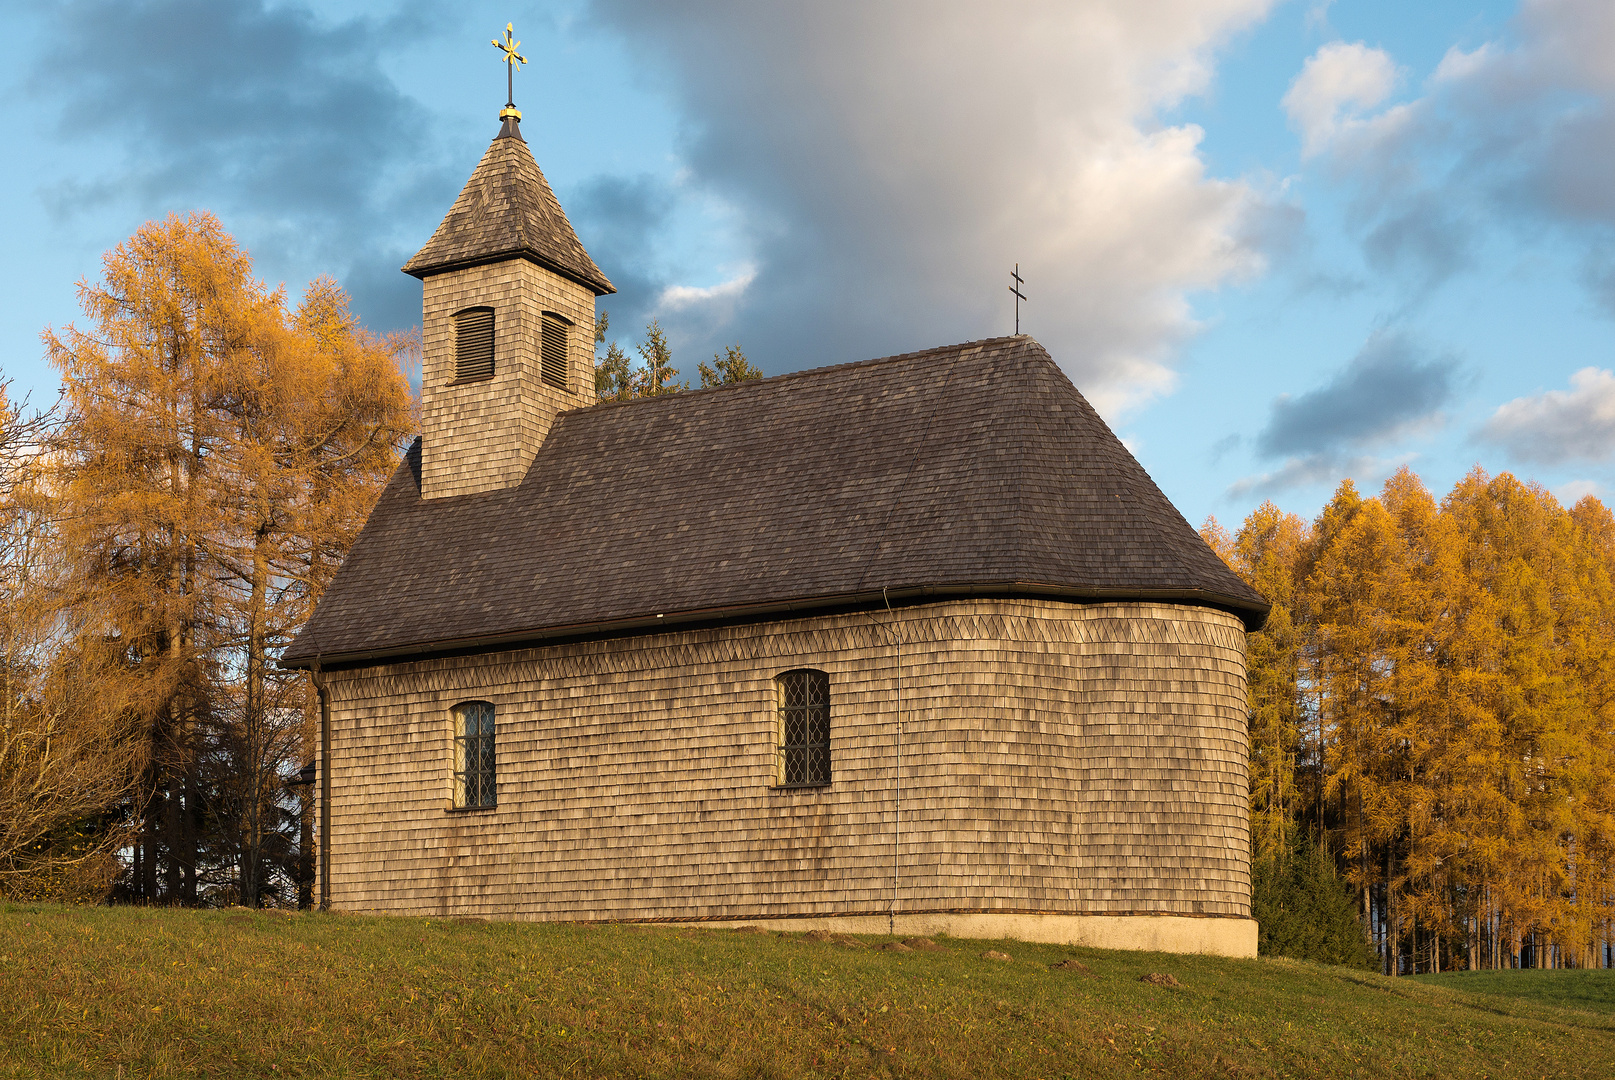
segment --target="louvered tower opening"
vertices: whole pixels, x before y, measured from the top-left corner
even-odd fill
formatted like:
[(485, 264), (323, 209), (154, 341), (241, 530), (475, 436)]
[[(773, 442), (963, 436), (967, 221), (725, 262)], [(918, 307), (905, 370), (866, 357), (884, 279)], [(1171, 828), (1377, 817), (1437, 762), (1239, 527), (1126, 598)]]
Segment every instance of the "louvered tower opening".
[(455, 327), (455, 381), (459, 382), (490, 378), (494, 370), (494, 310), (490, 306), (464, 309), (453, 316)]
[(564, 390), (568, 388), (568, 340), (569, 322), (553, 312), (543, 312), (541, 331), (541, 378), (544, 383)]

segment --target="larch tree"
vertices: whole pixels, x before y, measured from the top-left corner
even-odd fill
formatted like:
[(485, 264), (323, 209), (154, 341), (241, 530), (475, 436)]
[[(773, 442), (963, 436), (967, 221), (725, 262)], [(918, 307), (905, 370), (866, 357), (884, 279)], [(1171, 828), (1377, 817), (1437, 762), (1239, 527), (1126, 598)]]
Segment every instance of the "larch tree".
[(62, 533), (74, 560), (70, 602), (80, 619), (79, 640), (103, 653), (115, 699), (139, 718), (150, 742), (147, 771), (131, 810), (142, 830), (135, 848), (131, 892), (141, 899), (193, 904), (197, 898), (196, 837), (203, 813), (198, 771), (201, 725), (211, 722), (227, 630), (213, 559), (224, 532), (224, 500), (216, 470), (233, 439), (227, 404), (236, 369), (261, 365), (251, 353), (264, 347), (279, 301), (251, 277), (249, 259), (208, 214), (150, 223), (106, 255), (101, 284), (80, 283), (80, 302), (95, 330), (46, 331), (49, 358), (61, 373), (68, 411), (59, 484), (66, 507)]
[(128, 813), (138, 829), (125, 895), (145, 902), (193, 903), (224, 894), (253, 905), (265, 894), (266, 862), (287, 856), (285, 768), (309, 753), (308, 684), (273, 667), (274, 654), (306, 616), (373, 503), (412, 422), (410, 396), (397, 364), (401, 341), (372, 339), (357, 326), (334, 283), (316, 281), (295, 311), (252, 276), (250, 260), (211, 214), (194, 214), (149, 224), (106, 256), (103, 282), (79, 288), (93, 331), (47, 332), (49, 356), (62, 373), (67, 413), (59, 465), (63, 538), (73, 557), (67, 592), (80, 646), (101, 656), (110, 700), (140, 722), (148, 741), (147, 768)]
[(1298, 677), (1299, 641), (1294, 620), (1297, 564), (1311, 533), (1303, 520), (1266, 502), (1249, 516), (1233, 541), (1233, 567), (1273, 605), (1262, 631), (1249, 635), (1247, 647), (1249, 676), (1252, 834), (1253, 859), (1276, 858), (1289, 848), (1288, 828), (1297, 805), (1295, 778), (1300, 752), (1300, 706)]
[[(1507, 966), (1609, 965), (1615, 958), (1611, 916), (1615, 882), (1615, 519), (1593, 498), (1566, 512), (1547, 491), (1509, 476), (1471, 472), (1438, 505), (1412, 472), (1402, 469), (1368, 500), (1345, 482), (1307, 532), (1294, 524), (1281, 544), (1283, 516), (1267, 505), (1252, 513), (1235, 536), (1209, 527), (1204, 533), (1225, 559), (1275, 603), (1269, 625), (1248, 641), (1255, 844), (1265, 851), (1273, 828), (1314, 831), (1357, 890), (1362, 913), (1388, 973)], [(1289, 807), (1282, 811), (1268, 792), (1284, 790), (1270, 745), (1283, 728), (1267, 711), (1284, 703), (1293, 685), (1298, 736)], [(1279, 649), (1287, 621), (1296, 648)]]
[(236, 635), (231, 648), (239, 657), (239, 691), (231, 701), (230, 747), (223, 757), (236, 784), (232, 796), (243, 902), (255, 904), (265, 882), (265, 858), (287, 854), (267, 850), (265, 842), (278, 837), (284, 849), (279, 763), (310, 756), (314, 742), (304, 676), (277, 670), (272, 659), (311, 614), (313, 604), (351, 544), (379, 488), (395, 466), (403, 435), (414, 427), (409, 394), (398, 374), (398, 359), (409, 343), (401, 338), (378, 339), (366, 333), (353, 318), (345, 295), (329, 278), (314, 281), (288, 322), (278, 328), (257, 355), (265, 365), (239, 369), (229, 397), (235, 441), (225, 462), (229, 542), (218, 548)]
[(0, 895), (34, 899), (79, 899), (103, 894), (116, 865), (112, 852), (124, 838), (105, 818), (105, 810), (123, 796), (139, 769), (144, 743), (116, 711), (104, 709), (78, 653), (64, 638), (58, 608), (63, 566), (55, 529), (58, 506), (50, 491), (48, 472), (56, 426), (52, 412), (29, 414), (8, 399), (6, 383), (0, 381)]

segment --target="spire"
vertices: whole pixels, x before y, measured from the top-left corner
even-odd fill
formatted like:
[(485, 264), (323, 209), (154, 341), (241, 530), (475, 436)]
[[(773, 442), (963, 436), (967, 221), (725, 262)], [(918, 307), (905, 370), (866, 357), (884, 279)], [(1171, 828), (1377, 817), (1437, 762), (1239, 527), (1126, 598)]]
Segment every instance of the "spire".
[(454, 204), (426, 245), (401, 269), (422, 280), (432, 274), (511, 259), (526, 259), (592, 290), (596, 296), (616, 291), (583, 247), (519, 131), (521, 112), (513, 105), (513, 74), (515, 63), (525, 63), (508, 23), (504, 41), (492, 42), (504, 52), (507, 69), (507, 105), (499, 112), (503, 125)]

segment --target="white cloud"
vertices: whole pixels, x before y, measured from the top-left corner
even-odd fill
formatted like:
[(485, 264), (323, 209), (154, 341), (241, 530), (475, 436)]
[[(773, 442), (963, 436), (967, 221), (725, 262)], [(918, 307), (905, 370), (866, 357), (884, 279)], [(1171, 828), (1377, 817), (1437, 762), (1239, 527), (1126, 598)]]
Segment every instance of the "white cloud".
[(1595, 480), (1580, 479), (1565, 483), (1552, 490), (1554, 495), (1562, 506), (1572, 507), (1584, 497), (1591, 496), (1607, 504), (1610, 498), (1609, 492), (1602, 483)]
[(1615, 453), (1615, 375), (1608, 370), (1587, 367), (1571, 375), (1571, 390), (1552, 390), (1533, 397), (1519, 398), (1500, 406), (1478, 433), (1480, 439), (1502, 446), (1518, 461), (1552, 465), (1572, 460), (1601, 461)]
[(1387, 52), (1358, 43), (1335, 42), (1324, 46), (1307, 60), (1281, 101), (1292, 123), (1303, 137), (1303, 156), (1313, 156), (1329, 148), (1343, 133), (1360, 131), (1366, 127), (1392, 125), (1405, 114), (1395, 109), (1372, 119), (1362, 114), (1377, 108), (1392, 94), (1400, 78), (1398, 67)]
[(731, 330), (769, 370), (844, 360), (1008, 333), (1013, 329), (1007, 274), (1017, 261), (1028, 282), (1022, 327), (1045, 344), (1095, 403), (1110, 414), (1171, 389), (1176, 345), (1198, 330), (1187, 297), (1263, 269), (1249, 224), (1263, 197), (1243, 181), (1208, 176), (1196, 126), (1161, 122), (1162, 112), (1209, 86), (1219, 45), (1266, 14), (1272, 0), (1110, 0), (1088, 3), (1034, 0), (1009, 11), (973, 2), (760, 4), (732, 0), (675, 6), (640, 0), (599, 0), (594, 12), (667, 74), (687, 121), (685, 155), (693, 180), (719, 190), (747, 215), (757, 272)]
[(756, 276), (755, 268), (749, 267), (731, 279), (709, 287), (674, 285), (665, 288), (658, 297), (655, 304), (655, 311), (678, 313), (693, 308), (719, 308), (730, 311), (741, 298)]
[(1438, 65), (1430, 80), (1432, 84), (1458, 83), (1476, 76), (1497, 59), (1499, 51), (1495, 43), (1486, 43), (1476, 49), (1466, 52), (1456, 47), (1450, 48)]

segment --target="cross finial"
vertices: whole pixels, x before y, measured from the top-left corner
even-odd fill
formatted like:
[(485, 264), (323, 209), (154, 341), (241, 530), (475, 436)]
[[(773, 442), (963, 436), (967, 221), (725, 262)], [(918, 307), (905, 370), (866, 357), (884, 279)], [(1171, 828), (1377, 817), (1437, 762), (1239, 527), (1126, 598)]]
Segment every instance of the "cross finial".
[(493, 39), (491, 43), (503, 52), (507, 68), (507, 104), (500, 114), (501, 119), (513, 119), (517, 121), (521, 120), (521, 112), (515, 108), (513, 100), (513, 67), (518, 63), (525, 65), (527, 60), (516, 51), (522, 42), (513, 39), (513, 23), (508, 23), (503, 39)]
[(1008, 288), (1015, 296), (1015, 334), (1019, 336), (1019, 311), (1020, 303), (1028, 298), (1021, 291), (1021, 287), (1024, 286), (1024, 279), (1018, 272), (1018, 262), (1012, 272), (1013, 283)]

